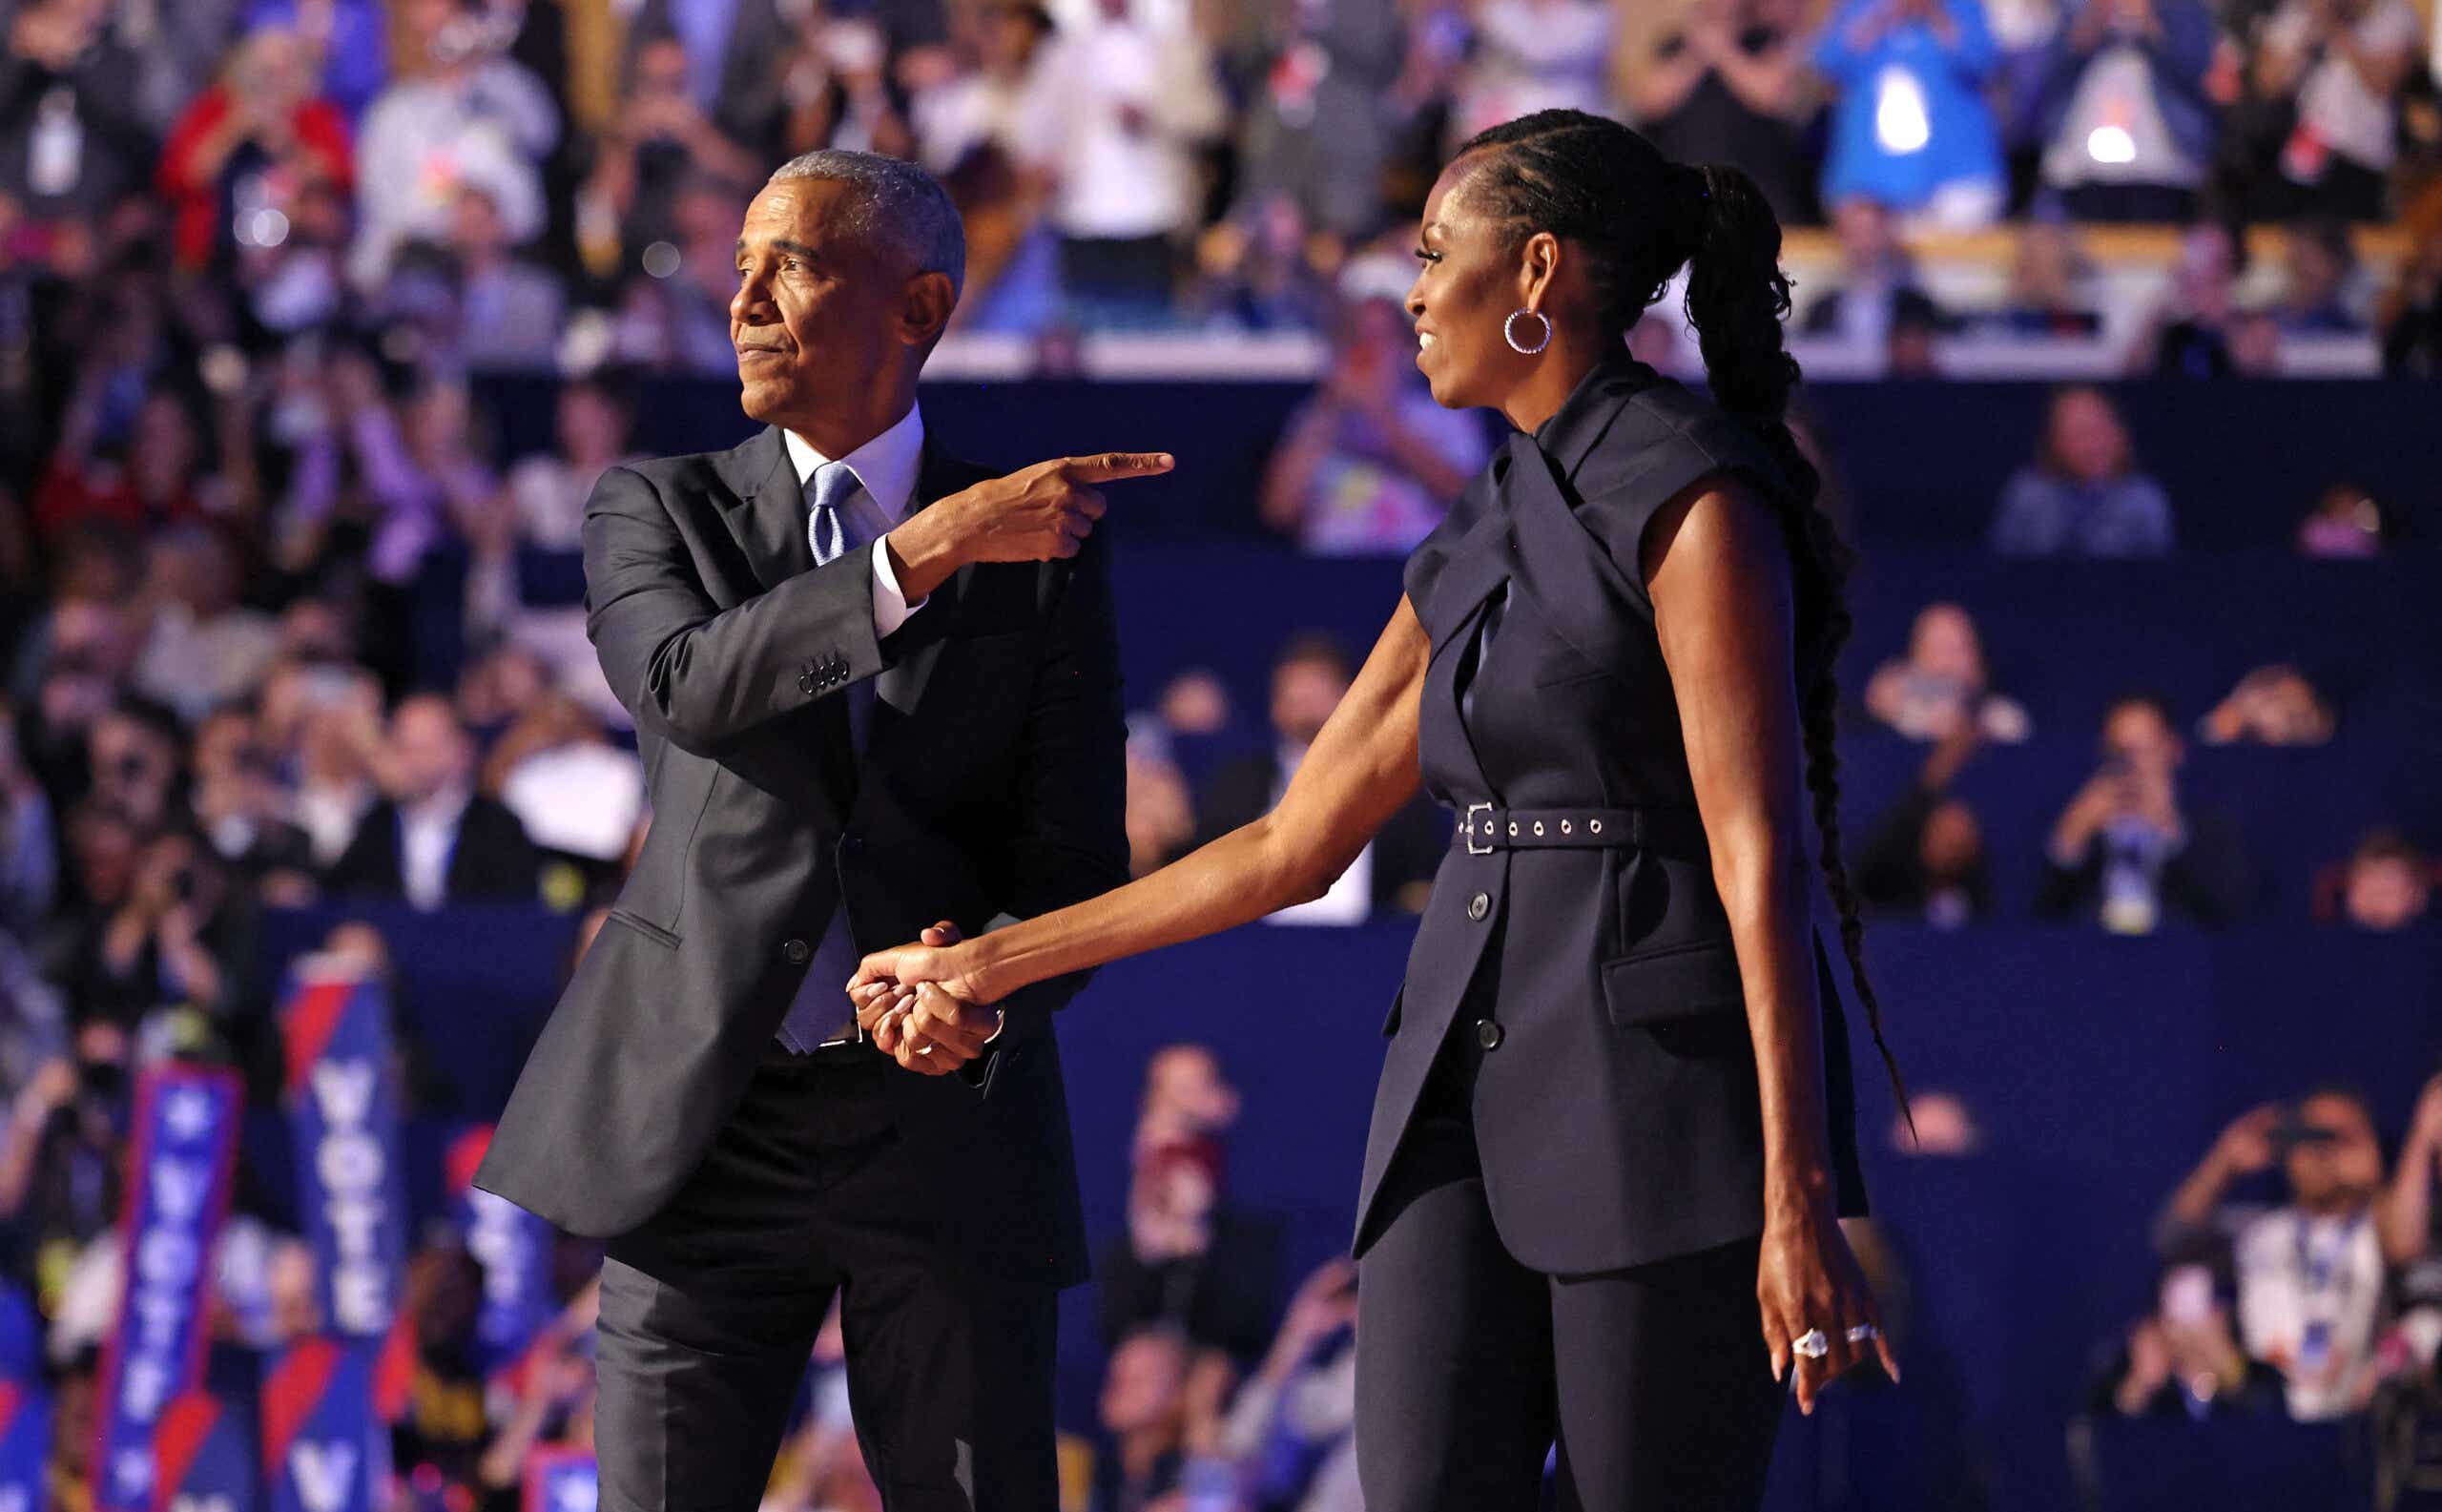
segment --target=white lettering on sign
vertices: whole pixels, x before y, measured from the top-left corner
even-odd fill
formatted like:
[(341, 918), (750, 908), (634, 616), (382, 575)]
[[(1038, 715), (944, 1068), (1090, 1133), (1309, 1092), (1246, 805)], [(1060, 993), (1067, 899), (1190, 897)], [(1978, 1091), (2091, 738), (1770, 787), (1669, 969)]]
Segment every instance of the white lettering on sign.
[(309, 1512), (340, 1512), (347, 1503), (356, 1470), (359, 1448), (344, 1441), (299, 1441), (291, 1447), (290, 1467), (301, 1502)]
[(311, 1158), (324, 1191), (322, 1213), (331, 1232), (330, 1295), (334, 1327), (341, 1333), (360, 1336), (385, 1333), (394, 1315), (394, 1271), (381, 1246), (386, 1205), (387, 1152), (370, 1128), (381, 1068), (368, 1059), (325, 1062), (314, 1067), (309, 1085), (324, 1129)]
[[(170, 1512), (238, 1512), (234, 1501), (223, 1493), (201, 1496), (179, 1492), (171, 1499)], [(5, 1507), (0, 1507), (0, 1512), (9, 1512)]]

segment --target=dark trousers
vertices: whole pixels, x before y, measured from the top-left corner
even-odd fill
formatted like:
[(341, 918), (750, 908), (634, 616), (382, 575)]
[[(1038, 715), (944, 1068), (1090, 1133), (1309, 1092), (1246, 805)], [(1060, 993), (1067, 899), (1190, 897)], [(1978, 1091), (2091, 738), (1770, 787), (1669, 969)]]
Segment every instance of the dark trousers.
[(603, 1512), (754, 1512), (760, 1500), (818, 1331), (836, 1294), (840, 1300), (850, 1399), (860, 1447), (889, 1512), (1052, 1512), (1058, 1505), (1051, 1392), (1056, 1295), (1045, 1287), (1001, 1285), (970, 1275), (938, 1237), (939, 1181), (900, 1143), (882, 1078), (902, 1073), (871, 1049), (796, 1056), (775, 1046), (706, 1159), (669, 1205), (642, 1227), (609, 1243), (602, 1271), (596, 1428)]
[(1478, 1057), (1470, 1034), (1453, 1032), (1382, 1191), (1386, 1221), (1360, 1262), (1356, 1436), (1366, 1512), (1528, 1512), (1537, 1507), (1543, 1463), (1557, 1440), (1562, 1512), (1739, 1512), (1760, 1503), (1786, 1392), (1771, 1377), (1755, 1293), (1759, 1243), (1755, 1239), (1622, 1271), (1562, 1277), (1529, 1270), (1507, 1253), (1491, 1220), (1468, 1112)]

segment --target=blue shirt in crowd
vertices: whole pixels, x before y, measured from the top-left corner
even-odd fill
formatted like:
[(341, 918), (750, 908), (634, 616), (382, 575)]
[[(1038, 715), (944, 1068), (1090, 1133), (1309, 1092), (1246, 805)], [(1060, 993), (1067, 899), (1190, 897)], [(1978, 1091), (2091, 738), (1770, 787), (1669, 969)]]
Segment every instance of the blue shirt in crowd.
[(1886, 20), (1894, 0), (1844, 0), (1813, 51), (1815, 67), (1839, 89), (1822, 188), (1826, 206), (1860, 197), (1902, 212), (1922, 208), (1937, 190), (1955, 183), (2001, 186), (2004, 168), (1997, 129), (1980, 88), (1996, 65), (1998, 52), (1978, 0), (1937, 0), (1950, 35), (1921, 18)]
[(2170, 504), (2159, 485), (2144, 475), (2134, 473), (2088, 484), (2030, 466), (2015, 475), (2006, 487), (1990, 530), (1991, 549), (2002, 554), (2115, 557), (2165, 554), (2173, 546)]

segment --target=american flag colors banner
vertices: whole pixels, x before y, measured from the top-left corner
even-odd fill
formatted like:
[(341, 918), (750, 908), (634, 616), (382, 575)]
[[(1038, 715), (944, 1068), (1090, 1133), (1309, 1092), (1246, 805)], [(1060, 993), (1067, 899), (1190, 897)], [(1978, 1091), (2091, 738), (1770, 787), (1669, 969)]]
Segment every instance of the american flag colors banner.
[(392, 1071), (387, 997), (378, 981), (333, 973), (310, 957), (297, 967), (281, 1014), (287, 1070), (284, 1094), (298, 1166), (300, 1206), (321, 1270), (326, 1333), (345, 1339), (382, 1338), (389, 1333), (399, 1311), (406, 1253), (404, 1153), (399, 1093)]
[(374, 1512), (389, 1479), (388, 1434), (374, 1411), (374, 1379), (383, 1341), (319, 1337), (303, 1341), (285, 1353), (265, 1377), (261, 1390), (259, 1448), (268, 1512)]
[(121, 1212), (125, 1286), (116, 1325), (106, 1344), (100, 1376), (93, 1485), (93, 1512), (153, 1512), (156, 1433), (175, 1399), (199, 1383), (206, 1344), (205, 1311), (215, 1246), (227, 1204), (243, 1105), (241, 1081), (230, 1070), (172, 1064), (148, 1068), (138, 1080)]
[(554, 1232), (551, 1224), (500, 1196), (473, 1187), (471, 1181), (493, 1137), (491, 1125), (469, 1128), (448, 1148), (444, 1164), (450, 1195), (457, 1208), (466, 1246), (484, 1273), (483, 1300), (477, 1326), (478, 1364), (488, 1374), (517, 1359), (557, 1310), (553, 1297), (552, 1251)]
[(187, 1393), (172, 1403), (155, 1434), (154, 1512), (256, 1512), (258, 1490), (253, 1416), (241, 1406), (234, 1407), (200, 1390)]
[(47, 1464), (51, 1447), (52, 1417), (49, 1399), (36, 1389), (16, 1381), (0, 1382), (0, 1512), (45, 1512), (47, 1491)]
[(522, 1512), (595, 1512), (598, 1496), (597, 1464), (594, 1453), (590, 1449), (557, 1446), (537, 1448), (528, 1455), (524, 1478)]

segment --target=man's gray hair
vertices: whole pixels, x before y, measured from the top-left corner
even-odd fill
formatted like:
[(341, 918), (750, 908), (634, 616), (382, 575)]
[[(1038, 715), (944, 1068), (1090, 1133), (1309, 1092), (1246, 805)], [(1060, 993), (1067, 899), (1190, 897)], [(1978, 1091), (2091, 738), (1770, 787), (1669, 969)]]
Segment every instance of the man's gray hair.
[(951, 281), (955, 297), (962, 292), (966, 253), (962, 219), (942, 186), (916, 163), (874, 153), (838, 149), (808, 152), (784, 163), (771, 176), (770, 183), (799, 179), (832, 180), (849, 185), (854, 192), (849, 223), (853, 232), (877, 245), (899, 247), (921, 273), (942, 272)]

